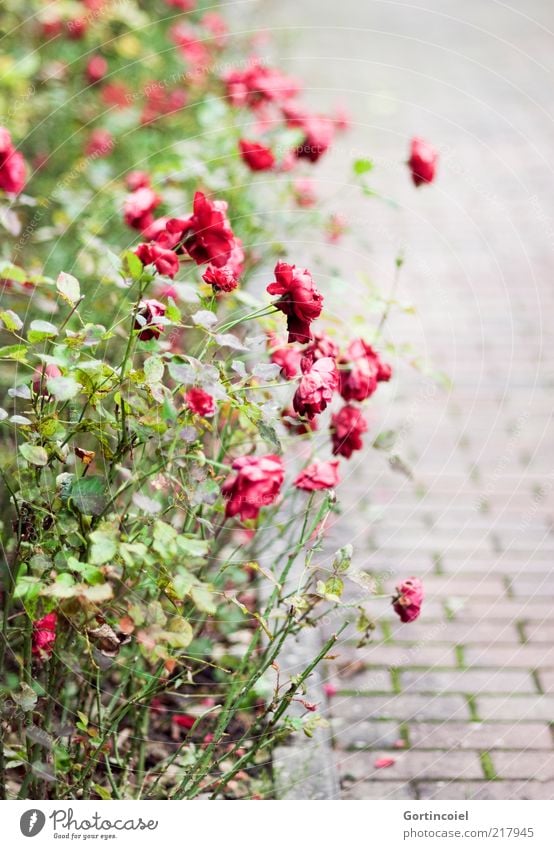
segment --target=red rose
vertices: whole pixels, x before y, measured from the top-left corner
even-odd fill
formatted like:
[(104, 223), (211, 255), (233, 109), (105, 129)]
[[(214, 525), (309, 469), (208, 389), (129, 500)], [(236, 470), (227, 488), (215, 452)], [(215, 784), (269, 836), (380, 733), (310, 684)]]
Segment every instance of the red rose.
[(143, 243), (136, 248), (135, 253), (142, 262), (144, 266), (152, 264), (155, 266), (158, 273), (172, 278), (179, 272), (179, 259), (177, 255), (174, 251), (165, 248), (155, 242)]
[(43, 660), (49, 658), (52, 654), (56, 638), (57, 613), (51, 613), (46, 615), (41, 619), (33, 622), (32, 641), (32, 654)]
[(229, 475), (222, 487), (222, 494), (227, 500), (225, 515), (229, 517), (239, 515), (242, 520), (256, 519), (261, 508), (274, 502), (278, 496), (284, 479), (284, 466), (281, 457), (273, 454), (263, 456), (245, 456), (237, 458), (232, 465), (233, 472)]
[(324, 116), (314, 115), (306, 112), (294, 105), (286, 105), (282, 110), (288, 126), (301, 129), (305, 135), (302, 141), (294, 151), (297, 158), (303, 158), (315, 163), (327, 150), (334, 138), (334, 125), (332, 121)]
[(306, 268), (302, 270), (285, 262), (278, 262), (275, 268), (276, 281), (268, 285), (267, 290), (268, 294), (281, 296), (275, 304), (287, 317), (287, 326), (289, 333), (288, 341), (293, 342), (297, 341), (303, 343), (311, 340), (310, 323), (320, 316), (323, 305), (323, 297), (316, 288), (310, 273)]
[(146, 172), (138, 170), (130, 172), (125, 179), (126, 186), (131, 192), (135, 192), (137, 189), (150, 187), (150, 177)]
[(136, 190), (126, 198), (124, 205), (124, 218), (127, 225), (142, 232), (153, 223), (153, 212), (161, 202), (161, 198), (150, 187), (144, 186)]
[(275, 334), (271, 334), (268, 338), (269, 353), (271, 362), (281, 367), (281, 373), (285, 378), (290, 379), (296, 376), (300, 371), (300, 363), (303, 355), (302, 351), (290, 345), (286, 345), (281, 342)]
[(207, 198), (202, 192), (198, 191), (194, 195), (193, 214), (187, 219), (169, 219), (166, 229), (171, 237), (183, 242), (183, 247), (197, 264), (211, 263), (218, 268), (227, 264), (235, 247), (235, 238), (226, 214), (227, 202), (219, 200), (213, 201)]
[(88, 141), (85, 147), (85, 155), (92, 157), (103, 157), (108, 155), (114, 148), (114, 141), (110, 132), (103, 129), (96, 129), (91, 133)]
[(435, 176), (438, 158), (438, 151), (431, 144), (420, 138), (414, 137), (411, 142), (410, 153), (410, 157), (408, 161), (408, 165), (411, 171), (412, 180), (417, 187), (423, 183), (431, 183)]
[(391, 366), (382, 361), (378, 353), (362, 339), (358, 339), (351, 342), (347, 349), (347, 356), (340, 361), (341, 364), (349, 364), (350, 368), (340, 370), (340, 392), (343, 398), (347, 401), (353, 400), (362, 401), (368, 398), (375, 392), (378, 382), (389, 380), (392, 374)]
[(106, 74), (108, 70), (108, 64), (106, 59), (100, 55), (95, 55), (90, 58), (87, 64), (85, 74), (86, 79), (90, 84), (94, 84), (100, 81)]
[(210, 264), (202, 276), (202, 279), (207, 283), (213, 286), (215, 291), (232, 292), (238, 285), (238, 280), (232, 268), (228, 265), (218, 268)]
[(72, 40), (79, 40), (83, 38), (88, 28), (88, 24), (85, 18), (75, 19), (67, 21), (66, 26), (67, 35)]
[(337, 344), (328, 336), (322, 331), (314, 331), (312, 340), (305, 349), (302, 356), (302, 367), (303, 371), (307, 371), (316, 360), (326, 357), (337, 359), (339, 355), (339, 349)]
[(345, 405), (340, 411), (332, 416), (331, 423), (333, 450), (333, 454), (350, 458), (354, 450), (360, 450), (363, 446), (361, 436), (367, 431), (368, 427), (367, 422), (360, 409), (351, 405)]
[(271, 149), (257, 142), (240, 139), (239, 143), (239, 147), (242, 158), (251, 170), (256, 171), (262, 171), (271, 169), (275, 163), (275, 158)]
[(279, 71), (263, 65), (256, 58), (245, 70), (241, 69), (232, 70), (223, 76), (229, 98), (233, 106), (247, 106), (255, 108), (269, 102), (282, 102), (296, 95), (299, 91), (300, 87), (296, 80), (286, 76)]
[(402, 622), (411, 622), (418, 618), (421, 610), (422, 603), (424, 596), (423, 584), (418, 578), (412, 577), (404, 581), (396, 587), (397, 594), (393, 599), (393, 608), (400, 618)]
[(198, 36), (197, 31), (187, 24), (179, 23), (170, 28), (170, 35), (172, 40), (179, 49), (186, 61), (197, 68), (206, 68), (210, 62), (210, 52), (207, 46)]
[(26, 168), (25, 161), (22, 154), (14, 148), (10, 134), (5, 128), (0, 127), (0, 189), (13, 194), (18, 194), (24, 187), (26, 180)]
[(214, 399), (210, 394), (199, 388), (190, 388), (185, 395), (185, 401), (188, 408), (195, 414), (206, 417), (211, 416), (215, 413), (215, 404)]
[(140, 302), (134, 325), (135, 329), (140, 330), (138, 337), (141, 341), (147, 341), (153, 338), (159, 338), (164, 328), (163, 324), (156, 324), (156, 320), (164, 316), (166, 311), (166, 306), (162, 303), (154, 299), (148, 299)]
[(49, 393), (46, 384), (49, 378), (61, 377), (62, 373), (58, 367), (52, 363), (44, 367), (36, 369), (33, 377), (32, 384), (33, 391), (37, 394), (43, 397), (49, 397)]
[(335, 361), (329, 357), (324, 357), (314, 363), (310, 370), (303, 375), (301, 379), (293, 399), (293, 408), (300, 415), (304, 415), (311, 419), (317, 414), (321, 413), (332, 399), (333, 394), (338, 385), (338, 373)]
[(325, 461), (315, 460), (312, 464), (308, 465), (295, 479), (294, 484), (298, 489), (309, 491), (314, 491), (333, 488), (338, 485), (339, 481), (338, 466), (340, 461)]

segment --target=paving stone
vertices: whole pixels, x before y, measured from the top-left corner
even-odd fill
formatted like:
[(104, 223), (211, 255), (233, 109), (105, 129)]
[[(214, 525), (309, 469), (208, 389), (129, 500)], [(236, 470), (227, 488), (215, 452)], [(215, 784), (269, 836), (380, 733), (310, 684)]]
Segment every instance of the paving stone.
[(471, 781), (452, 781), (446, 782), (421, 782), (416, 784), (417, 799), (456, 800), (551, 800), (554, 796), (554, 782), (526, 781), (489, 781), (485, 782)]
[(549, 726), (545, 723), (521, 722), (508, 723), (492, 722), (485, 723), (477, 722), (459, 723), (461, 722), (423, 723), (411, 722), (408, 727), (409, 739), (411, 748), (428, 748), (433, 749), (442, 748), (455, 749), (453, 748), (482, 750), (507, 748), (514, 749), (553, 749), (553, 739)]
[(554, 696), (547, 695), (529, 696), (520, 695), (506, 696), (492, 696), (480, 695), (476, 698), (477, 714), (481, 720), (517, 720), (523, 722), (541, 720), (548, 722), (554, 722)]
[(550, 693), (554, 694), (554, 669), (538, 669), (538, 679), (542, 692), (550, 694)]
[(336, 661), (328, 666), (333, 673), (336, 669), (344, 667), (347, 674), (349, 667), (353, 668), (361, 662), (372, 667), (376, 667), (449, 666), (455, 665), (455, 651), (451, 645), (397, 645), (389, 643), (373, 643), (362, 649), (341, 648)]
[(347, 800), (406, 800), (415, 799), (416, 797), (414, 788), (410, 784), (403, 782), (399, 782), (384, 780), (379, 781), (358, 781), (354, 782), (344, 781), (342, 791), (341, 798)]
[(514, 779), (533, 779), (541, 781), (554, 781), (554, 752), (502, 751), (491, 752), (492, 763), (499, 778)]
[(522, 670), (490, 669), (492, 670), (442, 670), (404, 671), (400, 673), (400, 684), (403, 692), (452, 693), (458, 692), (477, 695), (482, 692), (491, 693), (512, 693), (516, 692), (537, 693), (536, 684), (529, 673)]
[[(387, 751), (381, 752), (377, 750), (373, 752), (343, 753), (339, 755), (339, 767), (344, 778), (351, 777), (354, 781), (380, 778), (386, 771), (387, 780), (399, 779), (412, 780), (457, 778), (462, 779), (483, 778), (483, 772), (478, 753), (468, 751), (428, 750), (411, 750), (401, 751), (394, 755)], [(379, 757), (395, 757), (395, 764), (384, 769), (376, 768), (374, 764)]]
[(398, 723), (391, 721), (367, 721), (363, 720), (353, 723), (351, 718), (337, 718), (333, 722), (333, 733), (335, 745), (341, 749), (346, 750), (394, 748), (396, 743), (401, 737), (401, 731)]
[[(511, 645), (507, 646), (501, 645), (488, 646), (488, 645), (464, 647), (464, 656), (465, 664), (469, 667), (511, 668), (524, 667), (528, 669), (537, 669), (541, 667), (554, 667), (554, 645), (540, 644)], [(541, 681), (543, 675), (550, 673), (541, 672)]]
[(430, 696), (407, 695), (377, 696), (342, 696), (338, 695), (331, 699), (330, 708), (331, 716), (350, 720), (354, 723), (364, 719), (398, 719), (403, 721), (416, 720), (446, 720), (471, 718), (465, 697), (458, 695)]

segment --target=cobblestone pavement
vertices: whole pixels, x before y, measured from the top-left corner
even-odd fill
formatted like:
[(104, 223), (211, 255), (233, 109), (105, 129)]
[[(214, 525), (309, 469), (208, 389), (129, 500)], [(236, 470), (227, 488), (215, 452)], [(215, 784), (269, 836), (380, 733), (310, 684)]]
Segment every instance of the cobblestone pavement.
[[(355, 568), (374, 572), (390, 590), (398, 579), (415, 574), (425, 581), (426, 603), (420, 621), (403, 625), (377, 600), (371, 605), (379, 624), (372, 645), (356, 652), (350, 630), (327, 672), (337, 691), (328, 704), (343, 796), (347, 799), (553, 798), (554, 792), (554, 625), (552, 620), (554, 525), (552, 410), (554, 377), (552, 328), (554, 216), (552, 90), (554, 13), (549, 0), (530, 0), (516, 10), (493, 0), (429, 0), (424, 4), (386, 0), (268, 2), (258, 5), (262, 22), (270, 21), (282, 45), (281, 64), (311, 81), (311, 100), (346, 102), (353, 119), (353, 132), (339, 142), (318, 179), (321, 194), (334, 197), (329, 207), (346, 215), (366, 246), (362, 251), (347, 239), (335, 247), (298, 242), (297, 252), (328, 256), (340, 275), (321, 282), (329, 307), (346, 317), (354, 332), (367, 300), (368, 283), (349, 271), (362, 266), (381, 289), (391, 286), (395, 253), (405, 245), (406, 263), (400, 278), (399, 301), (415, 306), (414, 314), (396, 312), (387, 328), (387, 341), (410, 349), (395, 361), (396, 377), (371, 400), (371, 432), (398, 431), (394, 451), (412, 468), (412, 479), (390, 468), (391, 453), (371, 451), (352, 459), (339, 493), (345, 510), (332, 542), (355, 544)], [(430, 139), (443, 150), (437, 184), (417, 191), (409, 184), (403, 163), (409, 137), (416, 133)], [(398, 201), (397, 210), (374, 199), (362, 199), (354, 185), (338, 190), (348, 176), (347, 161), (365, 155), (376, 161), (372, 185)], [(396, 759), (393, 766), (376, 770), (374, 761), (382, 755)], [(436, 384), (432, 371), (444, 370), (452, 386)], [(417, 358), (423, 373), (405, 364)]]

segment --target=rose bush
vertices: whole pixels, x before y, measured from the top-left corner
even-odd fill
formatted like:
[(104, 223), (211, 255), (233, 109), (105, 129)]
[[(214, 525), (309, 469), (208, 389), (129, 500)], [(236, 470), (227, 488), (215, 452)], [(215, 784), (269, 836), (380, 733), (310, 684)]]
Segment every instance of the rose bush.
[[(2, 797), (74, 799), (234, 797), (270, 793), (267, 768), (273, 744), (295, 730), (311, 735), (323, 720), (308, 700), (311, 673), (329, 652), (336, 634), (296, 676), (282, 680), (278, 663), (286, 640), (334, 609), (339, 621), (354, 609), (362, 636), (372, 630), (365, 604), (380, 598), (367, 588), (354, 606), (341, 600), (352, 551), (317, 563), (345, 459), (362, 447), (362, 436), (369, 428), (362, 405), (392, 376), (378, 327), (368, 326), (368, 338), (332, 338), (323, 328), (325, 305), (316, 268), (304, 268), (305, 256), (286, 256), (286, 235), (298, 227), (295, 215), (265, 216), (264, 209), (310, 207), (317, 203), (307, 174), (347, 124), (343, 117), (315, 115), (301, 101), (301, 83), (257, 57), (252, 44), (232, 45), (224, 19), (191, 0), (158, 2), (14, 2), (5, 11), (5, 48), (6, 90), (0, 134), (0, 221), (4, 231), (1, 266), (2, 477), (5, 497), (2, 536), (7, 564), (2, 577)], [(408, 579), (388, 599), (404, 622), (417, 618), (423, 591), (417, 579)], [(409, 163), (415, 183), (432, 181), (436, 159), (418, 141)], [(288, 578), (298, 559), (304, 566), (300, 583), (291, 588)], [(264, 290), (258, 284), (275, 263), (275, 280)], [(314, 209), (313, 223), (325, 233), (326, 219)], [(288, 710), (295, 701), (305, 708), (301, 716)]]

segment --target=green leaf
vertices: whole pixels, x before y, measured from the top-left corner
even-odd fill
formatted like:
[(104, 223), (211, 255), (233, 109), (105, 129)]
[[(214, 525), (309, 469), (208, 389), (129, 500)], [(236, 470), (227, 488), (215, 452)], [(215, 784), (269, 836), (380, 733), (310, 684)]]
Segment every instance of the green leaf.
[(332, 566), (333, 570), (337, 573), (343, 573), (347, 572), (351, 564), (353, 553), (353, 545), (348, 544), (342, 547), (335, 553)]
[(80, 585), (77, 594), (85, 597), (86, 600), (94, 603), (98, 603), (109, 600), (113, 598), (113, 589), (109, 583), (104, 583), (89, 587), (87, 587)]
[(179, 549), (182, 553), (191, 557), (202, 557), (207, 554), (209, 547), (209, 543), (210, 542), (193, 537), (188, 537), (183, 535), (178, 537), (177, 544)]
[(73, 399), (81, 390), (81, 386), (72, 376), (60, 376), (58, 377), (49, 378), (46, 383), (49, 393), (54, 396), (57, 401), (62, 402)]
[(354, 174), (358, 175), (362, 175), (369, 172), (374, 168), (374, 164), (371, 160), (367, 159), (358, 159), (353, 162), (353, 170)]
[(164, 369), (164, 364), (161, 358), (157, 356), (150, 356), (144, 363), (144, 372), (146, 381), (148, 384), (159, 383), (163, 377)]
[(283, 452), (281, 444), (275, 429), (272, 425), (268, 424), (263, 421), (259, 421), (257, 425), (259, 433), (263, 440), (278, 454), (282, 454)]
[(76, 594), (75, 581), (72, 575), (68, 573), (62, 573), (57, 576), (53, 584), (50, 585), (42, 590), (41, 595), (61, 599), (74, 597)]
[(38, 698), (34, 690), (26, 683), (21, 682), (19, 691), (12, 692), (11, 696), (14, 701), (22, 711), (27, 712), (33, 710), (37, 702)]
[(81, 297), (79, 281), (73, 276), (64, 272), (61, 272), (58, 277), (56, 283), (56, 287), (61, 296), (72, 306), (79, 302)]
[(379, 450), (386, 451), (390, 451), (393, 447), (396, 441), (397, 435), (396, 431), (392, 430), (387, 430), (378, 434), (373, 443), (373, 447)]
[(25, 363), (28, 350), (27, 345), (21, 344), (19, 345), (13, 345), (0, 347), (0, 359), (9, 359)]
[(197, 607), (203, 612), (210, 614), (214, 614), (216, 611), (216, 605), (214, 601), (212, 592), (209, 585), (199, 584), (192, 587), (190, 594)]
[(102, 800), (112, 800), (112, 796), (109, 790), (95, 783), (92, 786), (92, 788)]
[(4, 279), (17, 282), (24, 283), (28, 280), (28, 275), (22, 268), (9, 264), (0, 266), (0, 276)]
[(126, 274), (136, 281), (140, 280), (143, 270), (143, 266), (141, 261), (132, 251), (127, 251), (123, 256), (123, 269)]
[(189, 622), (180, 616), (175, 616), (168, 622), (168, 630), (163, 632), (163, 638), (168, 644), (174, 648), (187, 648), (190, 644), (193, 638), (193, 630)]
[(19, 316), (12, 310), (6, 310), (0, 312), (0, 319), (3, 323), (5, 327), (8, 331), (12, 332), (20, 330), (23, 325), (23, 323)]
[(344, 589), (344, 582), (337, 576), (330, 576), (325, 583), (325, 594), (328, 596), (335, 596), (338, 598), (340, 598)]
[(25, 598), (30, 601), (38, 597), (40, 593), (41, 583), (39, 578), (29, 575), (22, 575), (18, 580), (14, 592), (14, 599)]
[(28, 462), (37, 466), (45, 466), (48, 461), (48, 456), (47, 452), (43, 447), (29, 443), (25, 443), (19, 446), (19, 451)]
[(90, 534), (90, 539), (92, 542), (89, 558), (92, 564), (99, 565), (106, 563), (115, 557), (117, 550), (117, 533), (115, 527), (109, 526), (105, 529), (98, 529)]
[(106, 491), (106, 482), (105, 478), (98, 476), (91, 476), (73, 481), (69, 493), (69, 497), (74, 505), (80, 513), (87, 515), (98, 516), (102, 514), (108, 502)]
[(43, 320), (35, 320), (31, 322), (27, 337), (30, 343), (33, 344), (43, 341), (50, 338), (55, 338), (58, 334), (58, 328), (51, 323)]

